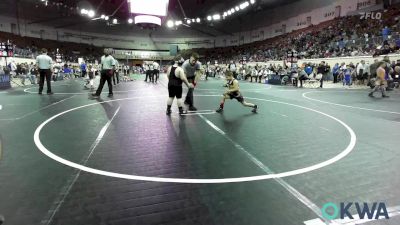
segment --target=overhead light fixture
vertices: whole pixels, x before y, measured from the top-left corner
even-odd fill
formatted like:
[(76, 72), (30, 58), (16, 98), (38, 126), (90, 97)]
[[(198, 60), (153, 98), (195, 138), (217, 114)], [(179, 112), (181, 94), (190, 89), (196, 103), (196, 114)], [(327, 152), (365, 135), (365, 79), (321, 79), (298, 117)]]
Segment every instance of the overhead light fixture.
[(113, 24), (117, 24), (118, 22), (119, 21), (115, 18), (114, 20), (113, 18)]
[(95, 16), (95, 12), (93, 10), (89, 10), (88, 12), (88, 16), (91, 18), (93, 18)]
[(221, 16), (219, 14), (215, 14), (214, 16), (213, 14), (213, 20), (220, 20)]
[(207, 18), (208, 21), (211, 21), (212, 19), (211, 15), (210, 17), (209, 15)]
[(167, 27), (172, 28), (174, 26), (174, 22), (172, 20), (168, 20), (170, 21), (167, 21)]
[(199, 19), (198, 17), (196, 20), (197, 23), (200, 23), (201, 21), (200, 17)]
[(128, 21), (129, 24), (132, 24), (133, 23), (133, 19), (129, 18)]
[(191, 20), (189, 19), (185, 22), (187, 22), (187, 24), (191, 24)]
[(84, 14), (88, 14), (88, 11), (85, 9), (81, 9), (81, 12), (80, 10), (81, 14), (86, 15)]
[(194, 19), (192, 19), (191, 22), (193, 22), (193, 23), (197, 21)]
[(105, 19), (106, 16), (103, 14), (103, 16), (102, 14), (100, 18), (102, 19)]
[(109, 20), (109, 16), (105, 16), (104, 18), (107, 22)]
[(253, 4), (255, 3), (255, 0), (250, 0), (250, 3)]
[(239, 8), (240, 6), (240, 9), (244, 9), (249, 6), (249, 2), (247, 1), (245, 2), (241, 4), (240, 4)]
[(135, 19), (135, 24), (154, 24), (160, 26), (161, 26), (161, 18), (156, 16), (146, 15), (137, 15), (139, 16), (135, 16), (134, 21)]
[(235, 9), (233, 7), (231, 10), (231, 13), (234, 13), (235, 11)]
[(158, 1), (152, 0), (129, 0), (128, 2), (130, 5), (130, 12), (134, 14), (147, 15), (159, 16), (164, 17), (162, 16), (167, 16), (168, 10), (169, 0), (156, 0)]
[(235, 9), (237, 11), (241, 10), (240, 9), (239, 6), (236, 6)]

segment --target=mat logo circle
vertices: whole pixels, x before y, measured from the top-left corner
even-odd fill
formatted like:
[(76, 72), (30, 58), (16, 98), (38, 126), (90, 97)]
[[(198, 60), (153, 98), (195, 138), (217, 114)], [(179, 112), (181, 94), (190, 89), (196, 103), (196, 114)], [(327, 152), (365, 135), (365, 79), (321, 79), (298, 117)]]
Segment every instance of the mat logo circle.
[(324, 205), (321, 210), (323, 217), (328, 220), (334, 220), (339, 218), (342, 219), (354, 219), (357, 215), (353, 215), (349, 212), (355, 209), (358, 215), (357, 219), (362, 219), (366, 218), (370, 220), (377, 220), (382, 218), (389, 219), (389, 215), (385, 203), (379, 203), (375, 202), (371, 204), (365, 203), (355, 203), (351, 202), (347, 203), (340, 203), (339, 206), (334, 203), (330, 202)]

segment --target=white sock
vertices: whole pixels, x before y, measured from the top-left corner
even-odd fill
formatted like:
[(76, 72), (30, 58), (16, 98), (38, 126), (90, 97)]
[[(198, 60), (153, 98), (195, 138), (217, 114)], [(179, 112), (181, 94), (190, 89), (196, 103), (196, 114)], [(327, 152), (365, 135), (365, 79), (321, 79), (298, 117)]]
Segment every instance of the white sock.
[(182, 107), (183, 105), (182, 99), (177, 99), (177, 103), (178, 107)]
[(173, 103), (174, 98), (169, 98), (167, 102), (167, 105), (171, 106)]

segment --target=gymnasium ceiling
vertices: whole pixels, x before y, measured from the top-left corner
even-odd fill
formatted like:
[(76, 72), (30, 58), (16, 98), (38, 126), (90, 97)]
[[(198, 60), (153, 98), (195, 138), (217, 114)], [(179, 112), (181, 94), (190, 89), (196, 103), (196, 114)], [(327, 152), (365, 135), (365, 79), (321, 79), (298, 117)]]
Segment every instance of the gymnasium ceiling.
[[(249, 30), (249, 21), (253, 16), (266, 10), (270, 10), (282, 5), (293, 3), (300, 0), (256, 0), (256, 5), (249, 7), (243, 11), (235, 14), (227, 19), (212, 23), (206, 22), (205, 21), (200, 24), (192, 24), (189, 26), (181, 26), (176, 30), (168, 28), (164, 25), (156, 30), (144, 30), (133, 24), (125, 23), (130, 16), (127, 0), (48, 0), (47, 6), (40, 0), (0, 0), (0, 15), (9, 16), (20, 19), (21, 24), (25, 22), (30, 25), (37, 24), (53, 27), (59, 29), (68, 29), (89, 32), (110, 34), (117, 35), (127, 35), (149, 37), (147, 36), (166, 37), (194, 37), (198, 36), (211, 37), (225, 35), (229, 35), (235, 32)], [(193, 18), (199, 17), (203, 18), (209, 15), (223, 12), (228, 9), (241, 3), (244, 0), (180, 0), (182, 8), (180, 6), (178, 0), (170, 0), (168, 16), (169, 19), (183, 19), (184, 17)], [(101, 20), (94, 21), (80, 14), (77, 8), (97, 9), (97, 14), (115, 15), (121, 23), (117, 25), (107, 25), (105, 21)], [(268, 25), (268, 21), (265, 21), (265, 25)]]

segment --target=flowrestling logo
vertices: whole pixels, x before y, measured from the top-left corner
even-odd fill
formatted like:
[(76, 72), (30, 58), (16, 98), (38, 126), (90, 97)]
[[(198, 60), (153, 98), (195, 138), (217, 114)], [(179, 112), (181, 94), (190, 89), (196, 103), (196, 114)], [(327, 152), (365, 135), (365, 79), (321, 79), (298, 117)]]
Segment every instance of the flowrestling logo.
[(381, 20), (382, 18), (382, 13), (380, 12), (360, 12), (359, 15), (360, 13), (360, 18), (361, 20), (365, 19), (368, 20), (366, 19)]
[(342, 219), (347, 219), (354, 220), (356, 215), (353, 215), (349, 212), (355, 210), (358, 215), (358, 219), (378, 220), (379, 219), (389, 219), (389, 215), (385, 203), (379, 202), (381, 203), (375, 202), (371, 204), (365, 203), (350, 202), (348, 203), (340, 203), (339, 206), (334, 203), (330, 202), (324, 205), (321, 210), (322, 211), (322, 215), (325, 219), (329, 220)]

